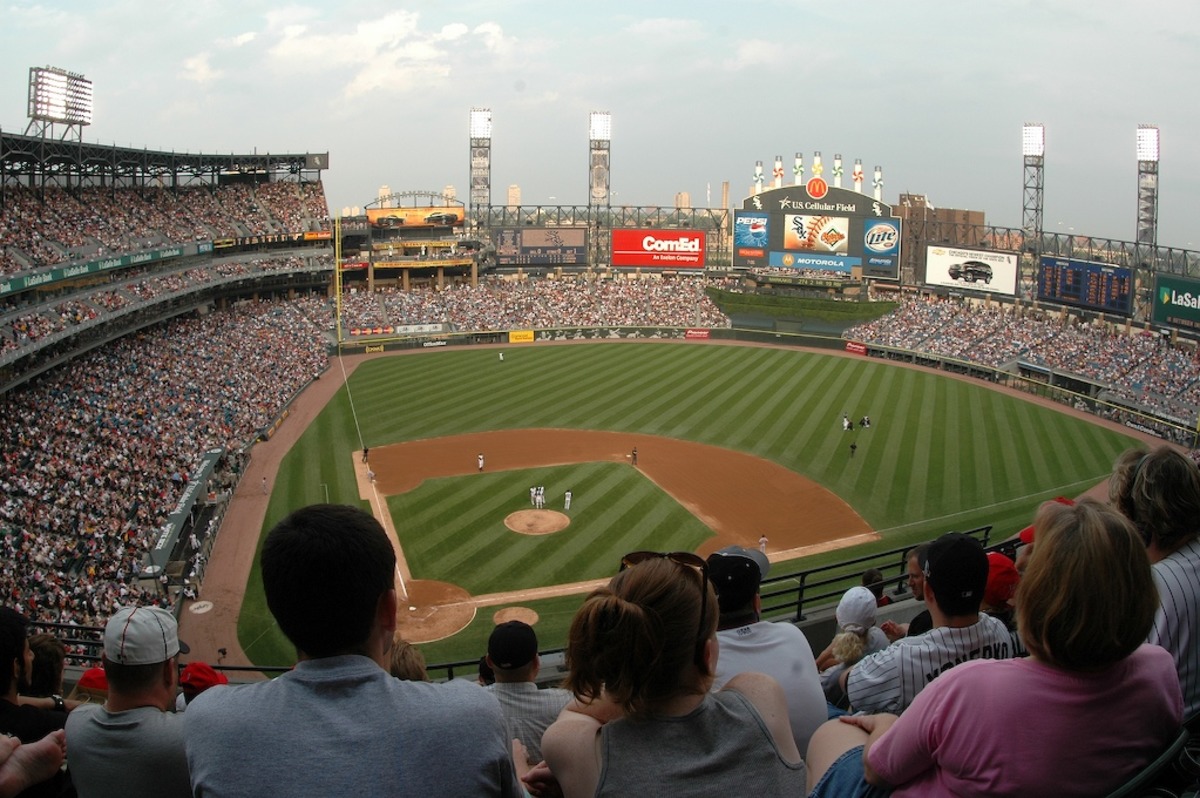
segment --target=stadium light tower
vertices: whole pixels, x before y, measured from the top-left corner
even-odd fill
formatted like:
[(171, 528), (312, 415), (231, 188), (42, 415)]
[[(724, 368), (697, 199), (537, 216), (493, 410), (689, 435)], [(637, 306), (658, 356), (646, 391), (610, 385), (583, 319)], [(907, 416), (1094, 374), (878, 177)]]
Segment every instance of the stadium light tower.
[(491, 206), (491, 159), (492, 113), (490, 109), (482, 108), (471, 108), (469, 119), (470, 180), (469, 195), (469, 213), (477, 228), (481, 226)]
[(606, 111), (594, 111), (589, 113), (589, 206), (607, 208), (610, 203), (610, 162), (612, 119), (611, 113)]
[(1138, 165), (1138, 184), (1136, 241), (1139, 247), (1145, 247), (1152, 250), (1157, 246), (1158, 186), (1158, 175), (1160, 150), (1159, 127), (1151, 125), (1140, 124), (1136, 132), (1136, 153)]
[(1022, 152), (1024, 168), (1024, 181), (1022, 227), (1026, 242), (1026, 251), (1031, 251), (1036, 261), (1040, 257), (1042, 246), (1044, 195), (1044, 169), (1045, 135), (1044, 125), (1035, 123), (1027, 123), (1023, 126), (1022, 137)]
[(65, 139), (72, 132), (82, 141), (82, 127), (91, 124), (93, 111), (93, 85), (82, 75), (55, 67), (31, 67), (29, 71), (28, 100), (28, 116), (30, 121), (24, 134), (45, 136), (48, 131), (52, 136), (55, 123), (67, 126), (61, 138)]

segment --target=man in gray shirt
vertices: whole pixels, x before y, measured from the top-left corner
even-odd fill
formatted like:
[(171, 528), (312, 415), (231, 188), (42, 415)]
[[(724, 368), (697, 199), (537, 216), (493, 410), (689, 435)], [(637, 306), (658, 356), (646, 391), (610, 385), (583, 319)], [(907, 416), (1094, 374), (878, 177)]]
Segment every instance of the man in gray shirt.
[(356, 507), (318, 504), (292, 512), (268, 533), (259, 560), (268, 607), (280, 628), (296, 648), (299, 660), (294, 669), (270, 681), (234, 686), (215, 686), (195, 698), (184, 715), (186, 748), (194, 793), (205, 798), (252, 795), (446, 796), (520, 796), (502, 711), (494, 696), (470, 684), (400, 681), (387, 672), (388, 652), (397, 628), (398, 595), (395, 586), (395, 553), (386, 532), (374, 517)]
[(557, 717), (572, 697), (569, 691), (556, 688), (539, 689), (535, 681), (540, 668), (537, 637), (532, 627), (517, 619), (496, 626), (489, 639), (487, 661), (495, 673), (496, 682), (486, 688), (496, 694), (508, 724), (509, 736), (519, 739), (525, 747), (530, 764), (541, 762), (541, 739), (546, 729)]
[(105, 704), (83, 704), (69, 714), (66, 725), (70, 770), (79, 794), (91, 798), (185, 798), (192, 794), (184, 749), (182, 717), (167, 710), (174, 707), (178, 675), (177, 656), (187, 650), (179, 643), (175, 618), (166, 610), (155, 607), (133, 607), (120, 609), (106, 624), (103, 659), (109, 690)]

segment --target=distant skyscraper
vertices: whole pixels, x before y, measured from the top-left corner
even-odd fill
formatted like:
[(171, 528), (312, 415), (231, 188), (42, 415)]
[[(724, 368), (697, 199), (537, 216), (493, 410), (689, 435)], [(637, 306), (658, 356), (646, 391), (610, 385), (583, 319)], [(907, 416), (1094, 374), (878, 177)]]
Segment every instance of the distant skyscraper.
[(447, 197), (451, 199), (455, 199), (457, 195), (456, 194), (456, 190), (454, 186), (447, 184), (443, 190), (443, 194)]
[(729, 181), (723, 181), (722, 185), (721, 208), (725, 209), (729, 209), (729, 199), (730, 185)]
[(686, 210), (691, 208), (690, 193), (685, 191), (683, 192), (678, 192), (675, 196), (675, 208), (681, 210)]
[(519, 184), (511, 184), (507, 190), (507, 206), (510, 208), (518, 208), (521, 204), (521, 190)]
[(380, 203), (381, 207), (391, 207), (392, 205), (391, 200), (385, 203), (383, 202), (384, 198), (390, 196), (392, 192), (389, 185), (385, 184), (379, 186), (377, 198), (381, 201)]

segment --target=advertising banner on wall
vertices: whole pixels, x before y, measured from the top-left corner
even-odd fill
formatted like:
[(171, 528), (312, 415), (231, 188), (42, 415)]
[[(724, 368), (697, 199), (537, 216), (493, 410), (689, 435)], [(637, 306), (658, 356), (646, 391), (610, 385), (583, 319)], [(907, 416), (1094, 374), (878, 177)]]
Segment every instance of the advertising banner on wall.
[(666, 269), (704, 269), (706, 252), (704, 232), (695, 230), (613, 229), (612, 234), (611, 265), (615, 267), (642, 267)]
[(898, 279), (901, 242), (901, 220), (894, 217), (890, 206), (858, 192), (832, 187), (818, 176), (803, 185), (771, 189), (747, 198), (733, 216), (733, 266), (744, 268), (831, 271), (885, 279)]
[(1018, 255), (1014, 253), (986, 250), (963, 249), (944, 246), (928, 246), (926, 252), (925, 283), (932, 285), (1009, 295), (1015, 295), (1018, 270)]
[(465, 212), (463, 206), (426, 206), (421, 207), (387, 208), (368, 208), (365, 212), (371, 226), (377, 228), (397, 228), (463, 226)]
[(1191, 329), (1200, 329), (1200, 281), (1179, 276), (1159, 273), (1156, 277), (1152, 318), (1155, 323), (1185, 327)]

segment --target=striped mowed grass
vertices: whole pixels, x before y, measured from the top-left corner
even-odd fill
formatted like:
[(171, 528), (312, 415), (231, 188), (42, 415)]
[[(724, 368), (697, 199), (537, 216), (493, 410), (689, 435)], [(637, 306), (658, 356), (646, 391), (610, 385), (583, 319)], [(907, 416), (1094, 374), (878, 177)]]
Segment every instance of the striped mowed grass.
[[(491, 430), (541, 427), (625, 431), (684, 439), (749, 452), (805, 475), (844, 499), (882, 535), (883, 540), (858, 549), (772, 566), (777, 574), (935, 536), (948, 530), (991, 524), (1006, 534), (1027, 524), (1039, 502), (1059, 494), (1076, 495), (1105, 477), (1118, 453), (1136, 442), (1112, 430), (988, 389), (987, 385), (879, 362), (786, 349), (671, 343), (591, 343), (579, 345), (510, 347), (501, 363), (494, 349), (441, 350), (364, 362), (284, 459), (271, 499), (265, 529), (295, 507), (326, 500), (360, 505), (351, 454), (364, 443), (373, 448), (396, 442)], [(709, 533), (698, 520), (634, 471), (614, 464), (588, 463), (429, 481), (387, 502), (415, 577), (455, 582), (476, 595), (611, 575), (622, 553), (639, 548), (694, 549)], [(571, 535), (515, 536), (497, 523), (508, 512), (528, 506), (528, 487), (544, 483), (552, 509), (568, 486), (574, 493)], [(291, 662), (292, 653), (267, 614), (255, 566), (239, 622), (239, 636), (250, 657), (261, 664)], [(477, 657), (492, 625), (490, 611), (483, 611), (471, 627), (447, 642), (421, 645), (430, 662)], [(578, 596), (529, 604), (543, 616), (539, 629), (543, 648), (560, 645)], [(842, 414), (872, 417), (872, 429), (842, 432)]]

